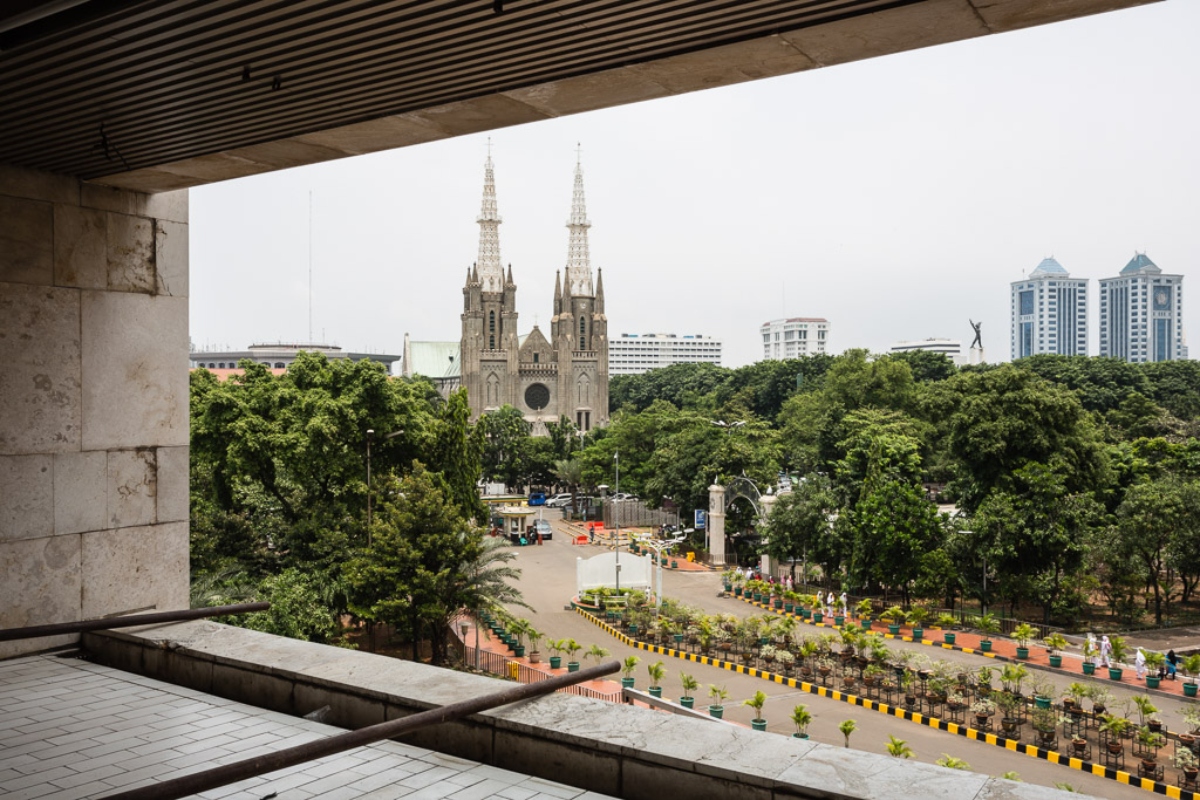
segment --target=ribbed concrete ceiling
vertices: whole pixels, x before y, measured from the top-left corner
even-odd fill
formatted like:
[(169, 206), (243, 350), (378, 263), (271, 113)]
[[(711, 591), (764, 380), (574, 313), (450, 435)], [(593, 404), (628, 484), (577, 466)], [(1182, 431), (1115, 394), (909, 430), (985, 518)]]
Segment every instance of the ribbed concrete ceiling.
[(1151, 0), (553, 0), (444, 0), (421, 2), (367, 2), (363, 0), (54, 0), (7, 0), (0, 9), (0, 161), (151, 191), (175, 188), (842, 62), (1135, 5)]

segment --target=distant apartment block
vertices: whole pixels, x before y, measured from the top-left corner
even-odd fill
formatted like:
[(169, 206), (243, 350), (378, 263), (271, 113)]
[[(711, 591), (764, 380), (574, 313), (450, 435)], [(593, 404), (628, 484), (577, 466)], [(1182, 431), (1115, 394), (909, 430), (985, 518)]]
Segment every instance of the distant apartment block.
[(1087, 279), (1071, 279), (1068, 271), (1051, 256), (1040, 262), (1026, 279), (1011, 284), (1011, 355), (1014, 360), (1038, 354), (1087, 355)]
[(1134, 256), (1116, 277), (1099, 280), (1100, 345), (1098, 354), (1134, 362), (1156, 362), (1188, 358), (1183, 329), (1183, 275), (1166, 274), (1143, 253)]
[(609, 340), (609, 375), (632, 374), (642, 374), (649, 370), (682, 363), (709, 363), (717, 365), (721, 364), (722, 342), (709, 336), (665, 333), (630, 334), (623, 333)]
[(761, 326), (764, 359), (790, 359), (825, 353), (830, 329), (829, 320), (822, 318), (788, 318), (769, 321)]
[(960, 366), (964, 364), (962, 342), (958, 340), (935, 338), (916, 341), (904, 341), (893, 344), (890, 349), (892, 353), (898, 353), (918, 351), (926, 351), (944, 354), (955, 364)]

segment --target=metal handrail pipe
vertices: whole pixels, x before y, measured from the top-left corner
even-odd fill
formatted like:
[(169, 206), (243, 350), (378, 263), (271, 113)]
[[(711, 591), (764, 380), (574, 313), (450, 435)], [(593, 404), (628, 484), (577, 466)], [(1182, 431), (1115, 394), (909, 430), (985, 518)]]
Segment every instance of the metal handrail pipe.
[(531, 684), (520, 684), (498, 692), (444, 706), (299, 745), (138, 788), (102, 796), (99, 800), (172, 800), (203, 792), (387, 739), (407, 734), (430, 726), (455, 720), (514, 702), (551, 693), (559, 689), (619, 672), (621, 663), (614, 661), (575, 672), (570, 672)]
[(0, 642), (129, 627), (182, 621), (268, 610), (271, 604), (267, 602), (250, 603), (113, 617), (71, 622), (47, 624), (0, 630)]

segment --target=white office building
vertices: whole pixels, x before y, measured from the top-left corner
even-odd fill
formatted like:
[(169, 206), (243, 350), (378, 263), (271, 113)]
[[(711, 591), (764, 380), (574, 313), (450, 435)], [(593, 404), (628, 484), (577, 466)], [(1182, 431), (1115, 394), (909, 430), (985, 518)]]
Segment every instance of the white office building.
[(1153, 362), (1185, 359), (1187, 355), (1183, 326), (1183, 275), (1167, 275), (1143, 253), (1137, 253), (1116, 277), (1099, 280), (1100, 326), (1099, 354), (1132, 362)]
[(632, 334), (623, 333), (609, 340), (609, 375), (632, 374), (641, 374), (650, 370), (682, 363), (711, 363), (719, 366), (721, 362), (722, 342), (709, 336), (665, 333)]
[(955, 364), (961, 366), (965, 363), (963, 357), (962, 340), (957, 340), (934, 338), (916, 341), (904, 341), (893, 344), (890, 349), (892, 353), (897, 353), (917, 351), (926, 351), (944, 354)]
[(764, 323), (761, 327), (763, 346), (763, 358), (782, 360), (826, 353), (830, 324), (828, 320), (823, 318), (788, 318), (774, 320)]
[(1011, 355), (1013, 360), (1038, 354), (1087, 355), (1087, 279), (1072, 279), (1066, 269), (1052, 257), (1043, 260), (1026, 279), (1011, 284)]

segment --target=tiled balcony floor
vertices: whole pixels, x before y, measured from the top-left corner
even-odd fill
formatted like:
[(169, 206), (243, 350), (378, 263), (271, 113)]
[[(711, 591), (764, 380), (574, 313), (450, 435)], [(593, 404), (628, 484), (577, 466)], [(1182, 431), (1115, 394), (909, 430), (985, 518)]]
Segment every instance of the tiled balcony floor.
[[(0, 662), (0, 796), (7, 800), (44, 797), (60, 800), (101, 795), (175, 777), (338, 733), (338, 728), (249, 706), (72, 658), (37, 656)], [(275, 793), (278, 800), (374, 798), (409, 798), (413, 800), (555, 800), (559, 799), (602, 800), (602, 795), (393, 742), (382, 742), (204, 793), (201, 798), (263, 798)]]

